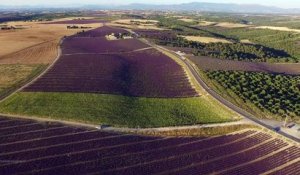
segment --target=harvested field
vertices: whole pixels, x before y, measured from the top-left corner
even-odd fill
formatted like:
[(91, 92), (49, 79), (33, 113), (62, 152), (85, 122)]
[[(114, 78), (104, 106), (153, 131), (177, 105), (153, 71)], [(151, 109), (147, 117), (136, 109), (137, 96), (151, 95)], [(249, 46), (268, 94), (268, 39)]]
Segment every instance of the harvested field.
[(178, 19), (178, 20), (191, 23), (196, 22), (196, 20), (188, 18), (180, 18), (182, 19)]
[(75, 24), (73, 25), (78, 24), (89, 24), (100, 23), (104, 23), (108, 22), (106, 20), (92, 19), (75, 19), (71, 20), (61, 21), (57, 21), (46, 23), (43, 24), (71, 24), (69, 25)]
[(257, 72), (276, 73), (287, 74), (296, 75), (300, 75), (300, 64), (277, 64), (258, 62), (248, 62), (244, 61), (226, 60), (207, 57), (190, 56), (189, 58), (200, 68), (203, 70), (231, 70), (250, 71)]
[(211, 26), (217, 24), (216, 22), (204, 21), (200, 21), (198, 25), (201, 26)]
[(119, 20), (111, 21), (114, 23), (121, 23), (131, 25), (129, 24), (139, 23), (145, 25), (152, 25), (157, 23), (160, 21), (155, 20), (139, 19), (123, 19)]
[(0, 58), (0, 64), (20, 64), (24, 63), (29, 64), (48, 64), (52, 62), (57, 56), (58, 48), (58, 40), (55, 40), (51, 41), (47, 41), (43, 43), (38, 44), (10, 54), (4, 56)]
[(186, 40), (192, 41), (204, 43), (220, 43), (218, 42), (223, 43), (231, 43), (231, 42), (225, 39), (218, 38), (208, 37), (192, 36), (183, 36), (183, 38), (188, 39)]
[(298, 29), (291, 29), (287, 27), (282, 27), (268, 26), (257, 26), (259, 27), (255, 27), (253, 28), (260, 29), (266, 29), (275, 30), (282, 31), (293, 32), (300, 33), (300, 30)]
[(226, 22), (223, 22), (215, 24), (216, 27), (232, 28), (240, 28), (251, 27), (251, 25), (244, 24), (238, 23), (232, 23)]
[[(192, 137), (154, 137), (106, 132), (93, 129), (71, 126), (55, 123), (40, 123), (28, 120), (13, 119), (0, 117), (0, 123), (4, 126), (0, 130), (0, 154), (1, 158), (0, 165), (0, 172), (11, 175), (18, 174), (43, 174), (47, 175), (60, 174), (155, 174), (212, 174), (212, 173), (245, 175), (254, 173), (259, 174), (267, 172), (274, 174), (278, 174), (284, 172), (300, 172), (299, 162), (300, 150), (299, 146), (281, 140), (261, 131), (251, 130), (246, 130), (235, 133), (210, 138)], [(292, 160), (296, 166), (288, 166)]]
[(158, 21), (154, 20), (150, 20), (136, 19), (122, 19), (120, 20), (113, 21), (107, 25), (113, 26), (125, 28), (132, 29), (139, 29), (156, 30), (165, 30), (157, 26)]
[[(188, 97), (197, 96), (196, 91), (190, 86), (189, 81), (180, 66), (172, 60), (158, 51), (152, 49), (150, 50), (140, 51), (136, 52), (110, 55), (108, 54), (91, 54), (65, 55), (61, 57), (54, 67), (49, 70), (46, 74), (33, 84), (23, 90), (25, 91), (36, 92), (83, 92), (94, 93), (115, 94), (119, 94), (131, 96), (158, 97)], [(66, 53), (70, 53), (67, 49)]]
[[(30, 26), (26, 29), (17, 30), (9, 31), (0, 31), (0, 63), (9, 64), (13, 64), (17, 63), (22, 64), (47, 64), (52, 62), (56, 58), (57, 50), (57, 46), (60, 40), (63, 36), (67, 36), (72, 35), (81, 30), (69, 30), (63, 25), (51, 25), (39, 24), (35, 22), (12, 22), (8, 25), (19, 25)], [(92, 26), (97, 26), (96, 24)], [(97, 25), (100, 26), (100, 24)]]

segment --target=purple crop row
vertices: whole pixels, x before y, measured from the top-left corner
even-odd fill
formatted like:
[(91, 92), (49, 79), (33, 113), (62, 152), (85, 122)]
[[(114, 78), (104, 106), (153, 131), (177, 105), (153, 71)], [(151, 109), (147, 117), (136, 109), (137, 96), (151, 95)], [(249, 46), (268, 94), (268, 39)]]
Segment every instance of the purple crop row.
[[(249, 165), (236, 168), (230, 171), (224, 172), (224, 175), (227, 174), (234, 174), (245, 175), (260, 174), (269, 170), (271, 170), (277, 167), (295, 159), (300, 157), (300, 151), (299, 147), (294, 146), (275, 154), (274, 155), (262, 160), (256, 162)], [(278, 147), (278, 145), (275, 146)]]
[[(24, 126), (16, 127), (7, 134), (7, 129), (2, 129), (4, 135), (0, 134), (0, 158), (6, 162), (0, 162), (0, 172), (3, 174), (16, 174), (20, 173), (31, 174), (86, 174), (90, 173), (111, 174), (151, 174), (155, 173), (178, 174), (206, 174), (224, 170), (235, 166), (255, 160), (289, 145), (280, 139), (271, 139), (270, 134), (258, 133), (254, 133), (254, 131), (248, 131), (232, 135), (220, 136), (208, 139), (195, 137), (177, 138), (149, 137), (141, 136), (125, 135), (62, 125), (54, 123), (50, 125), (28, 121), (33, 126), (31, 130)], [(227, 174), (257, 174), (265, 172), (295, 159), (299, 157), (300, 151), (299, 147), (291, 147), (269, 157), (222, 173)], [(292, 172), (299, 172), (300, 167), (296, 165), (292, 167), (287, 167), (279, 171), (286, 172), (288, 170)], [(14, 119), (10, 126), (24, 124), (24, 119), (18, 123)], [(0, 116), (0, 121), (4, 121), (9, 123), (10, 120), (2, 120)], [(19, 131), (24, 129), (26, 131), (21, 133)]]
[[(199, 146), (194, 144), (194, 147), (179, 148), (172, 150), (168, 150), (168, 151), (150, 155), (145, 157), (141, 156), (136, 158), (136, 162), (132, 162), (132, 167), (114, 171), (114, 168), (125, 167), (130, 166), (126, 161), (117, 159), (117, 161), (122, 161), (122, 164), (120, 165), (115, 162), (110, 166), (117, 166), (113, 167), (112, 171), (100, 172), (104, 174), (106, 173), (119, 174), (140, 174), (144, 172), (151, 174), (167, 171), (169, 170), (187, 166), (194, 163), (208, 161), (217, 158), (243, 150), (251, 147), (257, 144), (266, 139), (265, 136), (267, 135), (260, 135), (251, 137), (241, 141), (218, 147), (208, 150), (203, 150), (211, 147), (215, 145), (208, 145), (204, 147)], [(101, 163), (102, 166), (101, 169), (107, 168), (105, 164)], [(176, 150), (176, 157), (169, 153), (174, 153)], [(224, 145), (227, 142), (223, 142)], [(156, 161), (160, 159), (162, 161)], [(112, 167), (107, 167), (110, 169)], [(146, 163), (145, 165), (142, 163)]]
[[(123, 29), (115, 28), (105, 26), (100, 28), (70, 37), (66, 38), (62, 45), (63, 56), (58, 61), (47, 73), (31, 85), (25, 88), (24, 91), (37, 92), (69, 92), (92, 93), (112, 94), (132, 96), (155, 97), (190, 97), (197, 96), (196, 91), (191, 86), (182, 68), (170, 58), (155, 50), (156, 49), (137, 51), (150, 46), (136, 39), (120, 40), (108, 41), (103, 36), (107, 34), (125, 31)], [(83, 37), (83, 35), (92, 35), (98, 37)]]
[(141, 36), (148, 38), (155, 39), (168, 40), (175, 39), (177, 38), (176, 34), (172, 31), (167, 31), (169, 30), (164, 31), (154, 30), (143, 30), (139, 29), (141, 30), (134, 30), (135, 32)]
[[(287, 146), (287, 143), (279, 142), (281, 143), (277, 145), (275, 144), (276, 142), (274, 141), (270, 141), (266, 143), (257, 147), (250, 149), (241, 153), (226, 157), (222, 159), (210, 162), (203, 164), (196, 165), (192, 167), (176, 172), (176, 174), (181, 174), (185, 175), (189, 174), (190, 175), (203, 174), (207, 174), (222, 170), (241, 164), (251, 161), (252, 161), (261, 157), (269, 154), (284, 147), (285, 146)], [(231, 174), (229, 173), (223, 173), (226, 174)]]
[(159, 97), (184, 97), (197, 96), (196, 92), (190, 85), (181, 67), (176, 63), (166, 56), (153, 49), (145, 51), (141, 51), (132, 53), (112, 55), (93, 54), (87, 55), (70, 55), (61, 57), (55, 65), (43, 76), (30, 86), (24, 89), (24, 91), (57, 92), (80, 92), (91, 93), (118, 94), (132, 96)]
[(297, 162), (286, 167), (272, 174), (275, 175), (294, 175), (300, 172), (300, 161)]
[(108, 41), (105, 37), (96, 37), (92, 38), (86, 37), (71, 37), (64, 40), (62, 47), (63, 54), (68, 54), (97, 53), (112, 53), (127, 52), (143, 48), (150, 47), (136, 39), (118, 40), (112, 40)]
[(80, 34), (75, 35), (75, 37), (104, 37), (104, 36), (112, 34), (112, 33), (117, 34), (119, 33), (128, 34), (129, 32), (125, 30), (120, 28), (116, 28), (107, 26), (103, 26), (103, 27), (98, 28), (84, 32), (78, 33)]

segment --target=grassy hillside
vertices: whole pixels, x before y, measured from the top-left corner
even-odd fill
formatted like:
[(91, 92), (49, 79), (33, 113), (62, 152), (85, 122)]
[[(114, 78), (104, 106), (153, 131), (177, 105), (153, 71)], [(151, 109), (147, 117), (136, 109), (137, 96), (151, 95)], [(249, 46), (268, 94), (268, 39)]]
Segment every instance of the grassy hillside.
[(203, 97), (191, 98), (173, 98), (169, 99), (151, 98), (140, 98), (110, 95), (109, 95), (74, 93), (32, 93), (22, 92), (14, 95), (4, 102), (0, 104), (0, 113), (6, 113), (32, 116), (43, 117), (96, 124), (108, 124), (116, 126), (141, 127), (156, 127), (182, 125), (208, 123), (214, 123), (231, 121), (234, 114)]
[(15, 90), (19, 88), (27, 82), (42, 72), (46, 67), (46, 65), (31, 65), (11, 64), (0, 64), (0, 99), (8, 95)]

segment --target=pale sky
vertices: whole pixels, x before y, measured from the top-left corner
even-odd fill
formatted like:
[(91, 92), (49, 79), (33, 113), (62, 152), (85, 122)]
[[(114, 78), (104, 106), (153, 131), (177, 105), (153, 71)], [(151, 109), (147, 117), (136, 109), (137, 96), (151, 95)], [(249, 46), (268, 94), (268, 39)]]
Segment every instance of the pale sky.
[(112, 4), (117, 5), (122, 4), (137, 3), (158, 4), (171, 4), (193, 2), (208, 2), (227, 3), (248, 4), (258, 4), (272, 6), (276, 6), (284, 8), (300, 8), (300, 0), (0, 0), (0, 6), (3, 5), (64, 5), (69, 4), (67, 5), (76, 4)]

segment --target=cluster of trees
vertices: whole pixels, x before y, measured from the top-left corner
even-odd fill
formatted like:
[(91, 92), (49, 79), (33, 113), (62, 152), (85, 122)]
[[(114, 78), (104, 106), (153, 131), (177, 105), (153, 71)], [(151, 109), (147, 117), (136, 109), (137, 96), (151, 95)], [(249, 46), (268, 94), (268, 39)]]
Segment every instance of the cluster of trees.
[(158, 25), (159, 27), (171, 29), (176, 35), (194, 35), (209, 36), (213, 37), (215, 35), (210, 32), (203, 30), (198, 29), (190, 26), (195, 25), (198, 23), (196, 22), (192, 23), (186, 22), (179, 20), (176, 18), (168, 18), (160, 16), (156, 18), (152, 18), (155, 20), (157, 20), (159, 21)]
[(252, 72), (232, 71), (208, 71), (207, 74), (210, 79), (214, 79), (219, 83), (225, 88), (231, 90), (245, 101), (249, 101), (251, 102), (263, 111), (266, 110), (274, 114), (282, 116), (288, 115), (292, 117), (300, 117), (300, 76), (282, 75), (277, 74), (259, 73)]
[(282, 59), (290, 56), (284, 51), (271, 48), (256, 44), (234, 43), (202, 43), (191, 41), (189, 41), (179, 37), (175, 39), (161, 40), (157, 41), (157, 44), (170, 46), (175, 47), (182, 47), (195, 48), (198, 50), (193, 54), (203, 56), (209, 56), (217, 58), (237, 60), (257, 61), (264, 62), (270, 59)]
[[(240, 60), (268, 62), (300, 62), (300, 52), (299, 45), (296, 44), (300, 34), (296, 34), (291, 32), (276, 31), (272, 30), (262, 29), (234, 28), (222, 29), (213, 26), (201, 27), (193, 27), (194, 24), (189, 23), (173, 18), (167, 18), (160, 16), (154, 18), (159, 21), (159, 25), (162, 27), (171, 29), (175, 36), (177, 35), (188, 36), (202, 36), (224, 38), (233, 41), (233, 44), (225, 43), (211, 43), (207, 44), (188, 41), (182, 38), (167, 38), (158, 40), (157, 44), (179, 47), (197, 48), (197, 52), (193, 53), (196, 55), (207, 56), (226, 59)], [(221, 21), (231, 19), (238, 20), (239, 23), (247, 23), (247, 21), (239, 18), (232, 18), (232, 16), (226, 16), (228, 17), (223, 17)], [(244, 39), (248, 39), (255, 44), (250, 44), (239, 42)]]
[[(299, 41), (300, 35), (292, 32), (280, 31), (265, 29), (251, 29), (245, 28), (227, 29), (223, 29), (221, 30), (217, 28), (213, 27), (205, 27), (205, 30), (215, 33), (217, 33), (233, 39), (239, 41), (237, 40), (242, 40), (246, 39), (249, 40), (254, 43), (286, 52), (290, 55), (288, 61), (295, 62), (299, 62), (300, 60), (300, 52), (299, 45), (296, 43)], [(204, 26), (203, 29), (204, 31)]]

